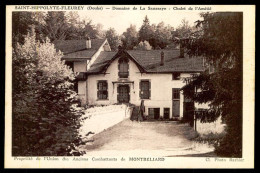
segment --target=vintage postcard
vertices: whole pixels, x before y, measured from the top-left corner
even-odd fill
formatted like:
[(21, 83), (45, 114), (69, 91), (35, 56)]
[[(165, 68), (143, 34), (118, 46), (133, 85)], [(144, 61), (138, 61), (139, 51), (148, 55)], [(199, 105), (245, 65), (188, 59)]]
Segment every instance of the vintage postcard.
[(5, 168), (254, 168), (255, 66), (255, 6), (251, 5), (11, 5), (6, 7), (6, 42), (5, 121)]

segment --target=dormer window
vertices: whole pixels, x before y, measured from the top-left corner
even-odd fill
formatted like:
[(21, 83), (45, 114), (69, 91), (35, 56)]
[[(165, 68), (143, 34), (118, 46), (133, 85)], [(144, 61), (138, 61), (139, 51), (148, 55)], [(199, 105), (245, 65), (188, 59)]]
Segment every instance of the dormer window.
[(119, 78), (128, 78), (129, 74), (129, 66), (128, 62), (129, 62), (127, 58), (120, 58), (118, 62), (119, 74), (118, 72)]

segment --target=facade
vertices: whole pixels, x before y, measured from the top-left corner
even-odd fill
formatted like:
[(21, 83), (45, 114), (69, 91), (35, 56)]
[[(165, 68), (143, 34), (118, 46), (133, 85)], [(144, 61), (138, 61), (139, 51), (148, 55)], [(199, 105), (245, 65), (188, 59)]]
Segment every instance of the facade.
[[(123, 50), (120, 46), (118, 52), (112, 52), (106, 40), (104, 41), (92, 56), (89, 57), (85, 56), (90, 49), (82, 50), (67, 54), (63, 58), (69, 65), (69, 62), (73, 64), (74, 71), (81, 72), (78, 76), (77, 80), (78, 84), (78, 91), (82, 105), (104, 105), (120, 103), (130, 103), (138, 106), (141, 104), (141, 100), (144, 100), (145, 111), (144, 114), (156, 119), (161, 117), (167, 119), (173, 118), (176, 119), (181, 119), (189, 109), (194, 108), (194, 103), (186, 99), (180, 89), (186, 84), (185, 79), (189, 79), (192, 75), (197, 74), (203, 71), (203, 58), (192, 58), (184, 56), (179, 49), (169, 50), (152, 50), (148, 51), (138, 50)], [(76, 56), (74, 55), (82, 55), (82, 57)], [(96, 41), (95, 40), (91, 40), (92, 43)]]
[(83, 105), (87, 103), (87, 82), (85, 73), (90, 67), (90, 66), (96, 59), (100, 54), (102, 52), (111, 51), (111, 49), (107, 41), (107, 39), (95, 39), (91, 40), (89, 39), (87, 40), (71, 40), (59, 41), (54, 43), (57, 50), (58, 50), (62, 51), (64, 55), (62, 58), (68, 66), (70, 66), (74, 72), (78, 72), (79, 73), (75, 87), (77, 87), (75, 89), (77, 92)]

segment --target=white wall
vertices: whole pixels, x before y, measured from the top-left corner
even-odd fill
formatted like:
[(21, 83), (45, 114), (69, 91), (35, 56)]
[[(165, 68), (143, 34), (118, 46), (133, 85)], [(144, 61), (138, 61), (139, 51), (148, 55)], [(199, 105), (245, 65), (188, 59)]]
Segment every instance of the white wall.
[[(92, 56), (90, 61), (89, 61), (87, 65), (87, 69), (89, 69), (91, 65), (95, 62), (96, 58), (99, 56), (102, 51), (111, 51), (111, 50), (107, 41), (106, 39), (104, 42), (94, 55)], [(104, 46), (107, 44), (108, 44), (108, 46)]]
[(204, 136), (202, 135), (207, 135), (211, 133), (216, 134), (218, 134), (223, 133), (226, 125), (224, 124), (222, 124), (221, 117), (219, 117), (215, 122), (207, 123), (201, 123), (200, 120), (197, 120), (197, 131), (200, 135)]
[[(172, 80), (172, 74), (141, 74), (139, 70), (134, 62), (130, 60), (129, 63), (129, 74), (128, 81), (134, 81), (134, 84), (129, 84), (130, 88), (130, 103), (137, 105), (140, 105), (141, 100), (139, 96), (139, 83), (141, 79), (149, 79), (151, 82), (151, 99), (145, 99), (144, 103), (145, 107), (145, 114), (148, 114), (148, 108), (160, 108), (160, 116), (163, 116), (163, 108), (170, 108), (170, 117), (172, 117), (172, 88), (181, 88), (186, 84), (181, 80)], [(88, 76), (88, 104), (104, 105), (117, 103), (117, 84), (113, 85), (112, 81), (118, 81), (118, 59), (116, 59), (109, 67), (107, 70), (107, 74), (92, 75)], [(110, 99), (104, 100), (97, 100), (97, 80), (107, 80), (108, 84), (108, 98)], [(183, 95), (181, 92), (180, 97), (180, 117), (183, 117)], [(186, 76), (190, 74), (181, 74), (181, 77)]]
[(87, 62), (85, 61), (75, 61), (74, 64), (74, 72), (86, 72)]
[[(89, 112), (91, 113), (86, 112), (82, 117), (83, 118), (87, 117), (87, 119), (83, 120), (81, 123), (81, 127), (79, 131), (79, 133), (83, 136), (87, 136), (85, 135), (89, 132), (93, 132), (96, 134), (97, 134), (108, 128), (117, 124), (125, 119), (130, 117), (132, 110), (133, 109), (124, 105), (120, 106), (121, 105), (113, 105), (113, 107), (117, 107), (118, 108), (113, 110), (109, 110), (110, 105), (107, 109), (107, 106), (100, 109), (95, 110), (95, 112)], [(91, 109), (95, 109), (95, 107), (93, 108), (89, 108)]]
[(87, 96), (86, 98), (87, 92), (87, 87), (86, 89), (87, 85), (87, 82), (85, 81), (78, 81), (78, 94), (81, 101), (81, 104), (84, 105), (85, 105), (87, 101)]

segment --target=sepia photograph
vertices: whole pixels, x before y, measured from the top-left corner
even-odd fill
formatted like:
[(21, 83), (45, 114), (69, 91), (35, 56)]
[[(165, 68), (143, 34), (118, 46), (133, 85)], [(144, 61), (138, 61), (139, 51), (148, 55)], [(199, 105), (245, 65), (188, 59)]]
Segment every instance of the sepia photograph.
[[(148, 162), (154, 164), (165, 162), (170, 163), (171, 159), (199, 158), (216, 163), (221, 162), (243, 162), (246, 153), (243, 140), (247, 140), (245, 135), (245, 117), (243, 110), (245, 100), (244, 93), (245, 73), (244, 40), (243, 33), (247, 31), (244, 27), (245, 13), (238, 11), (214, 11), (212, 6), (155, 6), (151, 5), (91, 6), (18, 6), (12, 6), (10, 19), (10, 68), (11, 73), (10, 106), (10, 151), (12, 160), (22, 161), (40, 158), (45, 161), (61, 161), (61, 158), (81, 161), (104, 162), (116, 162), (120, 161), (137, 162)], [(254, 113), (251, 109), (247, 114), (254, 129)], [(254, 86), (254, 80), (249, 84)]]

